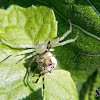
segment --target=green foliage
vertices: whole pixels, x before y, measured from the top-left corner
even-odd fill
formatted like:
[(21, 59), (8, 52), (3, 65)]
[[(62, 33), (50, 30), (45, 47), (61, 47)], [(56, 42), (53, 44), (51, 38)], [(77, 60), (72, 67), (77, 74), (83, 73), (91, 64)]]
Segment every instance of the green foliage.
[[(37, 42), (41, 40), (43, 40), (47, 41), (52, 39), (56, 37), (57, 29), (57, 23), (54, 15), (53, 10), (43, 6), (37, 7), (33, 6), (28, 8), (23, 8), (15, 5), (11, 5), (7, 10), (0, 10), (1, 11), (0, 36), (1, 41), (0, 46), (0, 50), (1, 56), (0, 60), (2, 60), (11, 54), (13, 54), (23, 49), (12, 48), (14, 47), (12, 46), (7, 46), (9, 43), (14, 44), (32, 44), (32, 42)], [(35, 81), (37, 77), (35, 76), (27, 82), (27, 78), (31, 78), (29, 76), (27, 77), (27, 71), (25, 74), (25, 70), (29, 64), (30, 63), (22, 63), (16, 64), (17, 61), (23, 57), (24, 56), (20, 56), (16, 57), (11, 57), (7, 59), (2, 63), (0, 65), (1, 76), (0, 89), (1, 91), (0, 98), (7, 100), (12, 100), (17, 99), (15, 100), (22, 99), (32, 99), (37, 100), (37, 97), (39, 100), (43, 99), (42, 94), (42, 81), (40, 78), (40, 81), (36, 84), (35, 84), (31, 81)], [(66, 98), (64, 99), (69, 100), (69, 98), (73, 100), (78, 100), (78, 98), (76, 90), (75, 85), (71, 77), (69, 72), (62, 70), (58, 70), (51, 73), (47, 73), (45, 76), (45, 94), (44, 98), (46, 98), (46, 100)], [(26, 89), (25, 84), (27, 83), (30, 88), (29, 90), (28, 86)], [(31, 95), (31, 91), (32, 89), (32, 93)], [(4, 99), (4, 95), (6, 95), (5, 97)], [(45, 10), (45, 14), (44, 12)], [(25, 75), (26, 73), (26, 77)], [(24, 83), (23, 81), (24, 79)], [(41, 86), (41, 90), (40, 88)]]
[[(5, 8), (12, 4), (16, 4), (24, 7), (28, 7), (32, 5), (33, 3), (35, 6), (39, 6), (41, 5), (49, 7), (53, 9), (56, 17), (56, 19), (58, 22), (58, 36), (62, 36), (62, 34), (66, 32), (69, 28), (69, 24), (68, 19), (70, 19), (72, 23), (73, 27), (73, 31), (65, 40), (67, 39), (74, 38), (76, 35), (77, 32), (79, 35), (78, 39), (73, 43), (69, 44), (67, 44), (64, 46), (55, 48), (55, 51), (53, 52), (56, 56), (58, 62), (57, 69), (64, 69), (70, 71), (73, 78), (77, 83), (81, 83), (85, 82), (90, 74), (91, 74), (98, 68), (99, 70), (100, 66), (100, 13), (99, 15), (100, 9), (100, 0), (94, 0), (96, 1), (90, 0), (91, 1), (87, 0), (33, 0), (35, 1), (29, 0), (8, 0), (10, 1), (5, 0), (1, 0), (0, 3), (0, 7)], [(32, 43), (32, 41), (29, 37), (29, 35), (27, 38), (27, 34), (21, 34), (21, 40), (19, 34), (21, 33), (25, 33), (25, 30), (23, 30), (22, 26), (21, 28), (13, 26), (5, 28), (6, 27), (2, 27), (9, 24), (7, 23), (7, 17), (6, 10), (0, 10), (0, 23), (3, 23), (2, 25), (4, 25), (1, 27), (0, 28), (0, 34), (1, 36), (1, 32), (9, 32), (8, 34), (14, 30), (12, 34), (17, 33), (16, 36), (7, 36), (3, 34), (3, 36), (4, 38), (16, 43), (20, 44), (21, 43), (27, 44)], [(20, 50), (10, 49), (10, 52), (8, 47), (4, 45), (0, 44), (0, 54), (2, 54), (0, 60), (3, 60), (8, 54), (9, 56), (9, 52), (12, 53), (18, 52)], [(14, 64), (16, 65), (11, 64), (13, 60), (13, 64), (17, 60), (19, 59), (23, 56), (19, 57), (13, 58), (14, 59), (8, 61), (11, 67), (9, 68), (13, 68), (19, 66), (19, 65)], [(25, 12), (27, 13), (21, 14), (24, 17), (24, 19), (22, 19), (18, 22), (22, 21), (21, 22), (19, 25), (23, 25), (25, 21), (24, 20), (25, 18), (28, 14), (30, 12)], [(33, 32), (29, 27), (31, 21), (31, 19), (26, 27), (27, 28), (23, 27), (30, 33), (30, 29), (32, 33)], [(24, 70), (24, 74), (20, 77), (23, 81), (23, 79), (25, 72), (25, 67)], [(31, 96), (35, 93), (38, 94), (38, 92), (33, 92), (33, 93), (29, 95)], [(6, 75), (7, 72), (2, 70), (3, 71), (2, 73)], [(96, 10), (93, 9), (93, 5), (96, 9)], [(54, 38), (56, 37), (56, 33), (55, 36), (50, 38)], [(16, 23), (11, 21), (12, 25), (14, 23)], [(25, 65), (24, 66), (22, 65), (20, 66), (23, 67), (27, 64), (23, 64)], [(33, 35), (30, 34), (31, 38)], [(42, 39), (44, 37), (41, 37), (41, 41)], [(7, 68), (3, 68), (6, 69), (10, 67), (8, 67)], [(25, 17), (23, 15), (26, 14), (25, 15)], [(3, 94), (2, 97), (4, 97)], [(52, 36), (54, 35), (49, 35)], [(4, 52), (6, 51), (7, 53)], [(6, 95), (5, 98), (7, 97)], [(1, 65), (0, 67), (1, 69)]]
[(100, 87), (100, 71), (98, 70), (96, 70), (92, 75), (88, 77), (87, 81), (83, 84), (83, 86), (80, 91), (80, 100), (99, 100), (97, 99), (99, 98), (94, 95), (97, 88), (98, 90)]
[[(59, 100), (63, 99), (64, 100), (78, 100), (78, 96), (76, 90), (75, 84), (71, 77), (70, 73), (64, 70), (55, 70), (53, 71), (51, 72), (53, 73), (47, 73), (45, 76), (45, 84), (44, 82), (45, 86), (45, 91), (44, 96), (45, 94), (44, 99), (47, 100), (53, 100), (51, 99), (55, 100), (57, 99)], [(44, 77), (41, 77), (38, 83), (37, 83), (33, 85), (33, 83), (34, 82), (30, 81), (29, 86), (31, 87), (29, 88), (35, 91), (39, 90), (37, 91), (39, 91), (38, 94), (38, 95), (42, 96), (40, 95), (42, 94), (40, 90), (39, 89), (41, 85), (42, 87), (42, 78)], [(39, 97), (34, 94), (30, 97), (35, 98), (37, 99), (35, 100), (37, 100), (38, 97), (39, 99), (40, 100), (41, 100), (41, 97)], [(33, 80), (33, 81), (37, 81), (36, 80), (38, 77), (39, 76), (35, 76)], [(33, 79), (29, 79), (31, 80)]]

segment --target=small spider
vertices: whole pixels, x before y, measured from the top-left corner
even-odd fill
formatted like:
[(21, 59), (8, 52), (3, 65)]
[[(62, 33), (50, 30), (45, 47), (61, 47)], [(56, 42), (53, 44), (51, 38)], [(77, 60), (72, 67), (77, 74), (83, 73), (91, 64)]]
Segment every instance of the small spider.
[[(36, 80), (37, 81), (32, 83), (37, 83), (41, 75), (43, 75), (43, 97), (44, 95), (44, 88), (45, 90), (44, 83), (44, 74), (50, 72), (50, 73), (55, 69), (57, 65), (57, 61), (55, 57), (56, 56), (51, 53), (50, 52), (50, 51), (54, 51), (53, 47), (61, 46), (71, 42), (73, 42), (77, 39), (78, 35), (73, 39), (68, 40), (61, 42), (60, 41), (64, 40), (65, 36), (66, 38), (68, 34), (72, 32), (72, 25), (70, 21), (70, 28), (67, 32), (63, 34), (63, 36), (59, 38), (59, 37), (56, 39), (51, 40), (47, 42), (43, 41), (40, 41), (36, 43), (33, 45), (21, 45), (23, 44), (19, 45), (17, 44), (15, 45), (14, 43), (14, 45), (5, 40), (1, 37), (1, 41), (2, 43), (14, 48), (22, 48), (27, 50), (23, 50), (20, 52), (18, 52), (14, 54), (9, 56), (9, 57), (12, 56), (14, 56), (12, 57), (20, 55), (29, 53), (31, 54), (21, 59), (21, 61), (24, 60), (26, 60), (33, 57), (34, 58), (30, 61), (28, 69), (28, 73), (32, 72), (31, 71), (31, 66), (33, 61), (36, 60), (36, 61), (38, 65), (38, 67), (37, 67), (40, 72), (38, 79)], [(8, 60), (8, 57), (7, 58)]]

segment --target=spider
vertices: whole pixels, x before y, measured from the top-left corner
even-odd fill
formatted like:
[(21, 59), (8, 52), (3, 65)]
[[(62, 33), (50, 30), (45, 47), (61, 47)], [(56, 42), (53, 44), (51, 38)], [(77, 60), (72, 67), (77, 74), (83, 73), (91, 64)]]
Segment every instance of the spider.
[[(44, 74), (50, 72), (50, 73), (55, 69), (57, 65), (57, 61), (55, 57), (55, 55), (54, 55), (49, 51), (54, 51), (53, 47), (61, 46), (71, 42), (73, 42), (77, 39), (78, 35), (73, 39), (68, 40), (61, 42), (60, 41), (64, 40), (65, 36), (66, 38), (68, 34), (72, 32), (72, 25), (70, 21), (70, 28), (67, 32), (63, 34), (63, 36), (59, 38), (59, 37), (55, 39), (51, 40), (47, 42), (43, 41), (40, 41), (36, 43), (33, 45), (26, 45), (22, 44), (20, 45), (16, 44), (16, 46), (14, 43), (14, 45), (10, 43), (1, 37), (1, 41), (2, 43), (14, 48), (18, 48), (27, 49), (25, 50), (20, 51), (22, 52), (18, 52), (14, 54), (10, 55), (11, 56), (18, 56), (24, 54), (30, 53), (31, 54), (21, 59), (21, 61), (28, 60), (26, 59), (32, 58), (32, 60), (30, 61), (28, 69), (28, 73), (32, 72), (31, 71), (31, 66), (33, 61), (36, 60), (36, 62), (38, 65), (38, 67), (37, 67), (40, 72), (40, 73), (36, 81), (32, 83), (37, 83), (41, 75), (42, 77), (43, 75), (43, 97), (44, 95), (44, 88), (45, 90), (44, 81)], [(8, 57), (7, 58), (8, 60)]]

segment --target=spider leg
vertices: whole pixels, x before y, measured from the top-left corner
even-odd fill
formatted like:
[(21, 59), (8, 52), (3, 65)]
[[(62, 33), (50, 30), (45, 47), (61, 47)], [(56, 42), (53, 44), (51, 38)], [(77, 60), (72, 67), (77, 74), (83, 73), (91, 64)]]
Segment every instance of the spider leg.
[(40, 71), (40, 73), (36, 81), (32, 83), (37, 83), (42, 74), (42, 71)]
[(12, 56), (16, 56), (28, 53), (34, 52), (34, 49), (28, 49), (26, 50), (22, 50), (21, 52), (17, 52), (17, 53), (12, 55)]
[(4, 59), (1, 61), (0, 62), (1, 63), (2, 63), (10, 57), (18, 56), (19, 55), (23, 54), (30, 53), (34, 51), (34, 49), (29, 49), (27, 50), (23, 50), (20, 52), (18, 52), (14, 54), (12, 54), (8, 56)]
[(44, 78), (44, 74), (42, 74), (42, 71), (41, 71), (36, 81), (32, 83), (37, 83), (40, 77), (43, 75), (43, 97), (44, 95), (44, 88), (45, 90), (44, 80), (45, 76)]
[(54, 47), (61, 46), (67, 44), (71, 42), (73, 42), (77, 39), (78, 35), (73, 39), (67, 40), (63, 42), (59, 43), (57, 43), (51, 46)]
[(0, 64), (1, 64), (10, 57), (12, 56), (10, 55), (8, 56), (1, 61), (0, 60)]
[(63, 36), (59, 38), (59, 41), (61, 41), (66, 37), (67, 37), (68, 34), (72, 32), (72, 25), (69, 19), (70, 24), (70, 28), (67, 32), (63, 34)]
[(55, 39), (51, 40), (50, 43), (52, 45), (55, 43), (59, 43), (57, 42), (61, 41), (66, 37), (67, 37), (68, 34), (72, 32), (72, 25), (69, 19), (70, 25), (70, 29), (65, 33), (64, 33), (62, 37)]
[(9, 42), (11, 41), (6, 40), (2, 37), (0, 35), (0, 39), (1, 43), (2, 43), (10, 47), (17, 48), (24, 48), (22, 49), (29, 48), (35, 48), (35, 45), (27, 44), (29, 45), (24, 44), (20, 44), (20, 45), (15, 43)]
[(31, 72), (31, 76), (32, 78), (31, 67), (31, 66), (33, 62), (36, 58), (36, 56), (30, 61), (29, 65), (28, 70), (29, 75)]
[(30, 55), (23, 58), (19, 60), (16, 64), (20, 62), (28, 59), (34, 56), (35, 54), (36, 56), (36, 52), (35, 52), (31, 54)]
[(43, 73), (43, 97), (44, 95), (45, 86), (44, 83), (44, 78), (45, 78)]

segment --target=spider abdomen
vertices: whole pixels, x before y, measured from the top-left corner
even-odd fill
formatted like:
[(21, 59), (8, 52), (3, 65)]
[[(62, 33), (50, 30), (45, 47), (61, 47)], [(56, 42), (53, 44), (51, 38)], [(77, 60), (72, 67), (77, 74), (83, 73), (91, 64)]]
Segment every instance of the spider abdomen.
[(53, 69), (54, 71), (54, 69), (57, 65), (57, 61), (55, 57), (52, 53), (48, 52), (44, 52), (43, 54), (38, 55), (38, 56), (36, 60), (36, 61), (38, 64), (38, 68), (41, 72), (42, 70), (42, 73), (52, 72)]

